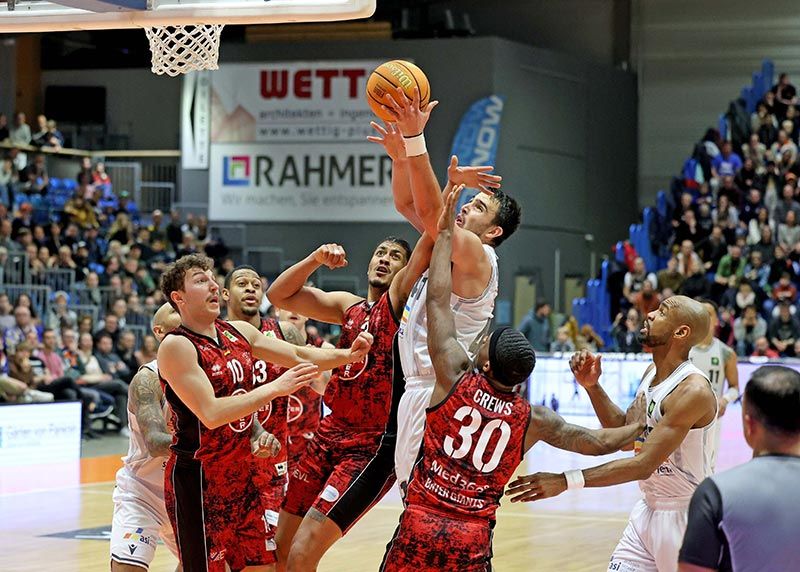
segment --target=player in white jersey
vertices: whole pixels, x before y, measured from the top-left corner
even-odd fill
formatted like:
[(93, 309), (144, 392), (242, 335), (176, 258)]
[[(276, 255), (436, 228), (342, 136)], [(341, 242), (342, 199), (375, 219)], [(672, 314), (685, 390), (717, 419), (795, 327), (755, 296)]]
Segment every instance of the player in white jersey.
[[(710, 325), (709, 332), (703, 340), (691, 349), (690, 356), (691, 362), (710, 380), (712, 388), (718, 399), (718, 419), (724, 415), (728, 404), (736, 401), (739, 397), (739, 388), (737, 362), (737, 356), (734, 350), (714, 336), (718, 325), (717, 306), (709, 300), (700, 300), (710, 317)], [(718, 421), (709, 433), (709, 445), (711, 457), (711, 471), (715, 471), (718, 448), (720, 443), (721, 421)], [(726, 381), (729, 389), (725, 390)]]
[(611, 401), (598, 382), (601, 372), (601, 358), (584, 350), (574, 355), (570, 365), (578, 383), (586, 389), (603, 427), (619, 427), (629, 420), (645, 417), (647, 427), (635, 446), (636, 453), (633, 457), (620, 459), (589, 469), (568, 471), (562, 474), (540, 473), (520, 478), (511, 484), (507, 493), (516, 502), (552, 497), (570, 488), (608, 486), (638, 480), (644, 497), (634, 508), (623, 536), (612, 555), (608, 570), (618, 572), (677, 572), (678, 554), (687, 522), (688, 505), (694, 490), (710, 473), (710, 457), (706, 441), (717, 417), (717, 400), (705, 375), (688, 361), (690, 349), (707, 335), (710, 317), (700, 303), (684, 296), (673, 296), (662, 302), (658, 309), (648, 314), (642, 331), (644, 346), (652, 349), (654, 364), (647, 369), (632, 406), (625, 413)]
[[(458, 341), (471, 360), (475, 359), (477, 350), (488, 331), (498, 287), (498, 270), (495, 249), (515, 231), (520, 221), (520, 208), (512, 198), (499, 191), (500, 177), (488, 174), (492, 167), (458, 167), (457, 158), (453, 157), (448, 172), (448, 187), (463, 184), (483, 191), (462, 207), (457, 217), (452, 250), (452, 276), (454, 287), (451, 299)], [(385, 146), (393, 162), (393, 192), (397, 209), (420, 231), (435, 239), (438, 233), (437, 225), (443, 206), (441, 189), (432, 168), (424, 143), (423, 131), (436, 101), (421, 110), (418, 90), (410, 101), (398, 90), (390, 109), (396, 119), (396, 125), (387, 125), (386, 129), (373, 124), (381, 136), (370, 139)], [(395, 451), (395, 468), (400, 488), (404, 490), (419, 450), (424, 431), (425, 415), (435, 384), (435, 376), (427, 346), (427, 315), (425, 303), (428, 277), (426, 273), (418, 280), (406, 304), (398, 333), (398, 350), (405, 382), (405, 391), (400, 401), (397, 416), (397, 443)]]

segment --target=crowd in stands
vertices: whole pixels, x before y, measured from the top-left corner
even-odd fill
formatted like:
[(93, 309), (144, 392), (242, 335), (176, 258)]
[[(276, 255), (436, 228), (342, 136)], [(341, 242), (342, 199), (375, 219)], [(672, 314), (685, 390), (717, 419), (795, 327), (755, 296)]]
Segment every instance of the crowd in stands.
[[(224, 245), (209, 235), (207, 218), (173, 211), (166, 216), (158, 210), (144, 216), (126, 191), (116, 189), (102, 162), (85, 157), (71, 180), (49, 178), (44, 154), (24, 153), (5, 145), (0, 172), (0, 401), (21, 402), (80, 400), (83, 404), (83, 429), (85, 437), (97, 436), (91, 427), (127, 432), (127, 385), (139, 367), (155, 358), (158, 344), (148, 329), (153, 312), (165, 301), (158, 287), (161, 271), (178, 256), (203, 251), (217, 262), (219, 283), (233, 264)], [(17, 114), (13, 127), (0, 114), (0, 143), (60, 146), (63, 142), (53, 124), (40, 115), (35, 130), (25, 124), (25, 114)]]

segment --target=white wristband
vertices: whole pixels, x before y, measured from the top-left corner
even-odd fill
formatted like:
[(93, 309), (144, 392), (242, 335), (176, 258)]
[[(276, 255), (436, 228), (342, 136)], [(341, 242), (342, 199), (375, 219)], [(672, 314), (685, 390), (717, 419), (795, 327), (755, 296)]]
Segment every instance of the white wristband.
[(425, 141), (424, 134), (420, 134), (416, 136), (407, 138), (405, 136), (403, 139), (405, 146), (407, 158), (421, 155), (427, 153), (426, 143)]
[(730, 387), (722, 396), (729, 404), (734, 402), (738, 399), (739, 395), (739, 391), (737, 387)]
[(583, 475), (582, 470), (570, 470), (563, 472), (566, 478), (568, 490), (576, 490), (584, 488), (585, 480)]

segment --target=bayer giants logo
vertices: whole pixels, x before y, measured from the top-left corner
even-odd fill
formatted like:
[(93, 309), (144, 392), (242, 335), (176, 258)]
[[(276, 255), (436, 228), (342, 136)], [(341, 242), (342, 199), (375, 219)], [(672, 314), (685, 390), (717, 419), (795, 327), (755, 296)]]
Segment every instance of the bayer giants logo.
[[(228, 424), (231, 429), (235, 432), (239, 433), (243, 432), (247, 430), (251, 427), (252, 423), (253, 415), (249, 415), (239, 419)], [(238, 395), (246, 393), (246, 389), (240, 388), (234, 391), (231, 395)]]
[(302, 416), (304, 409), (303, 403), (299, 398), (292, 394), (293, 395), (289, 395), (288, 402), (287, 420), (290, 423), (294, 422)]

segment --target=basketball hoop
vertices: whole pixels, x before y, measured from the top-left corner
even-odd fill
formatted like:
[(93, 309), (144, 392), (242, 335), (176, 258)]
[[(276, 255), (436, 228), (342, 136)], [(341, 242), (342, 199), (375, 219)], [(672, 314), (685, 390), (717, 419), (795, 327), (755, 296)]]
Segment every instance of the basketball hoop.
[(152, 57), (152, 72), (159, 75), (168, 75), (174, 77), (191, 71), (206, 70), (217, 70), (221, 32), (225, 24), (198, 24), (196, 25), (182, 25), (151, 27), (144, 28), (149, 41)]

